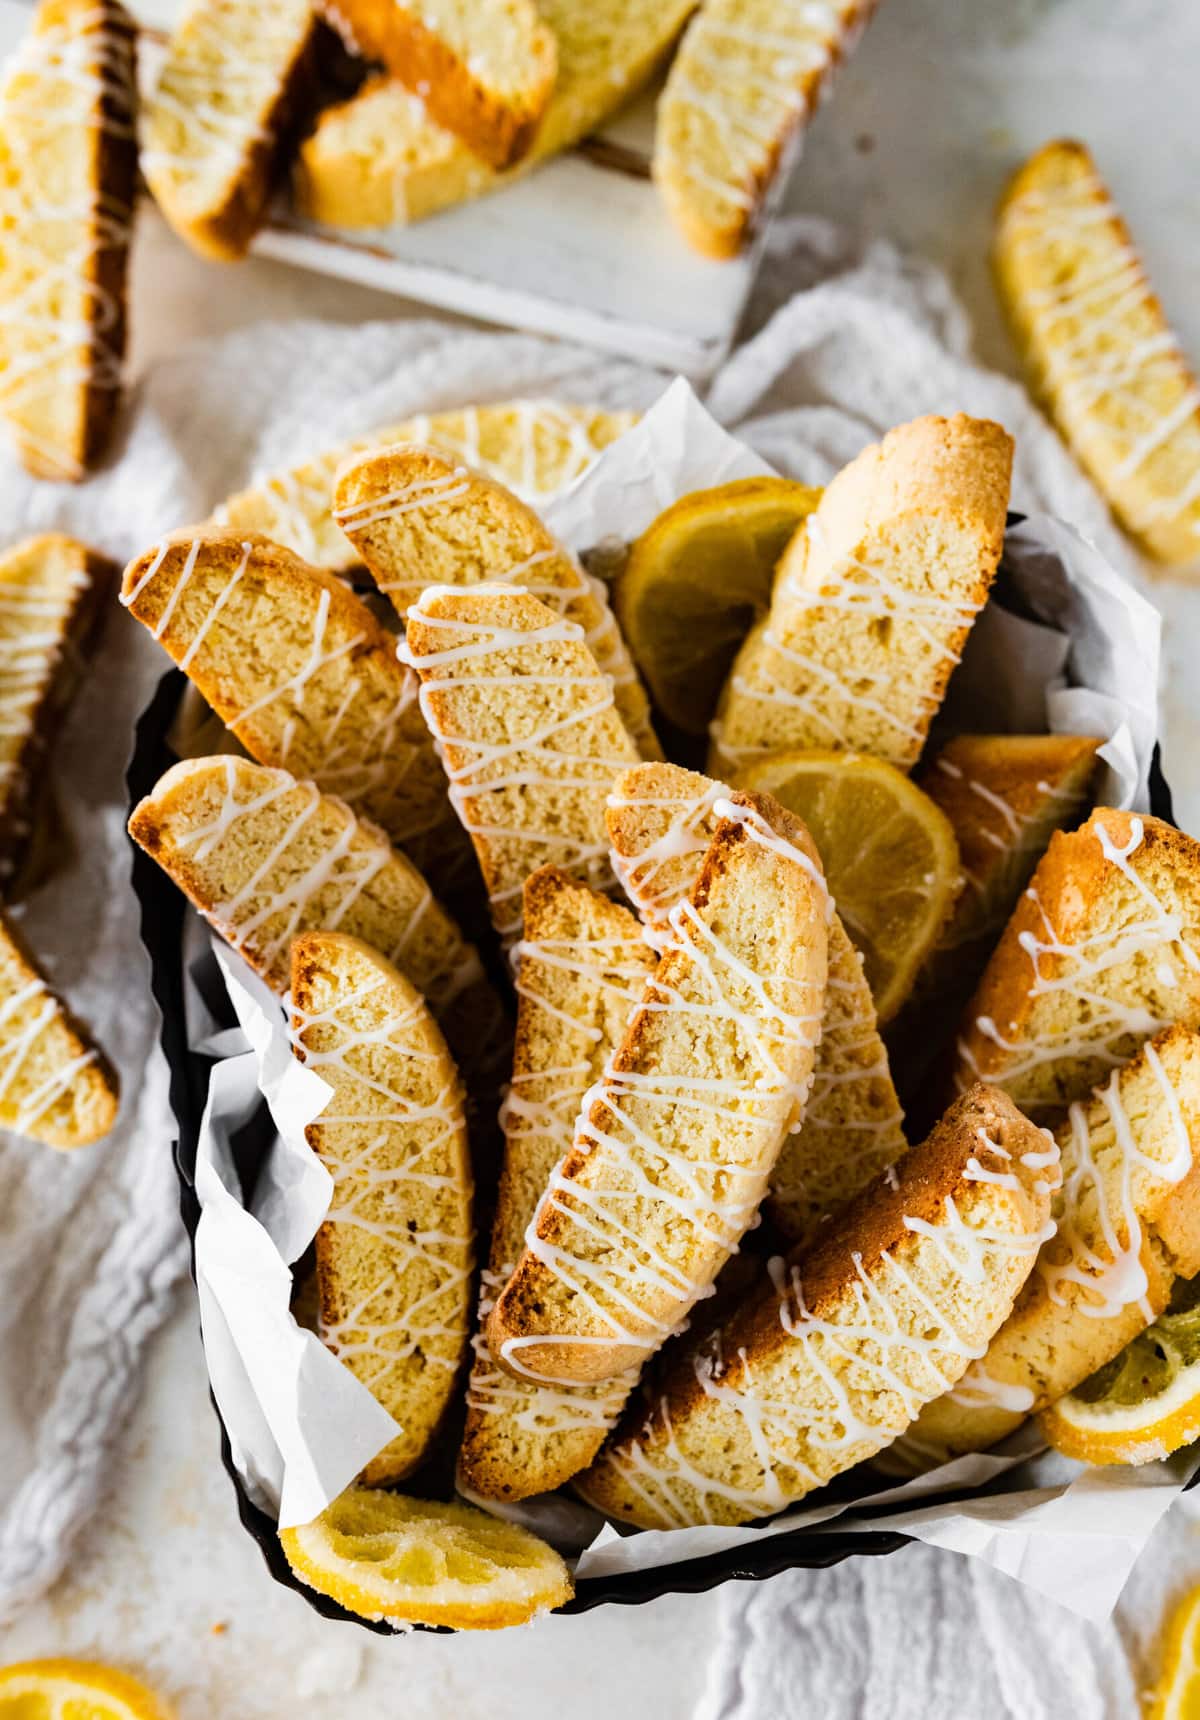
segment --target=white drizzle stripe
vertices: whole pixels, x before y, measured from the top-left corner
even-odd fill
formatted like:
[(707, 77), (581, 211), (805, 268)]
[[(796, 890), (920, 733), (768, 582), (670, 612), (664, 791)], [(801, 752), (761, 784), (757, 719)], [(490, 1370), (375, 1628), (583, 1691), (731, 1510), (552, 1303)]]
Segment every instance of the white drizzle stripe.
[[(1192, 941), (1192, 927), (1181, 908), (1168, 906), (1132, 862), (1144, 841), (1145, 825), (1139, 816), (1129, 818), (1129, 838), (1122, 844), (1109, 830), (1101, 811), (1068, 841), (1080, 844), (1096, 841), (1101, 858), (1117, 875), (1097, 886), (1099, 899), (1106, 902), (1113, 886), (1126, 897), (1114, 924), (1106, 927), (1098, 916), (1080, 927), (1079, 934), (1067, 942), (1057, 929), (1051, 908), (1039, 896), (1040, 867), (1025, 895), (1037, 911), (1037, 930), (1022, 930), (1017, 942), (1029, 961), (1028, 988), (1030, 1027), (1002, 1029), (989, 1014), (975, 1016), (974, 1031), (986, 1044), (987, 1078), (1019, 1097), (1034, 1082), (1052, 1081), (1081, 1091), (1074, 1065), (1083, 1071), (1084, 1091), (1096, 1068), (1114, 1067), (1124, 1061), (1141, 1042), (1177, 1020), (1200, 1024), (1200, 956)], [(979, 1077), (982, 1063), (968, 1037), (958, 1040), (959, 1064), (956, 1079), (961, 1090)], [(1168, 1017), (1155, 1013), (1146, 973), (1160, 990), (1173, 993)], [(1042, 999), (1050, 999), (1064, 1026), (1042, 1025), (1045, 1013), (1037, 1008)], [(1179, 880), (1179, 901), (1188, 900), (1183, 879)]]
[[(466, 1134), (460, 1093), (419, 997), (404, 998), (383, 974), (364, 975), (356, 962), (345, 972), (318, 978), (313, 1006), (292, 1008), (292, 1037), (297, 1056), (332, 1086), (332, 1097), (309, 1134), (334, 1183), (332, 1198), (318, 1243), (323, 1342), (401, 1421), (405, 1434), (396, 1442), (412, 1467), (452, 1388), (467, 1340), (472, 1241)], [(324, 1317), (331, 1304), (339, 1309), (334, 1319)], [(326, 964), (337, 970), (336, 952)]]
[(134, 36), (109, 7), (98, 5), (61, 26), (43, 27), (38, 19), (10, 63), (0, 101), (0, 123), (8, 165), (0, 195), (0, 409), (12, 420), (20, 440), (47, 468), (69, 480), (83, 475), (77, 451), (38, 426), (41, 418), (74, 397), (82, 417), (89, 392), (116, 393), (122, 385), (123, 299), (100, 284), (101, 267), (122, 279), (132, 220), (131, 202), (104, 189), (108, 141), (132, 139), (134, 103)]
[[(0, 1124), (18, 1133), (38, 1138), (48, 1122), (70, 1125), (71, 1093), (80, 1074), (99, 1059), (96, 1051), (78, 1045), (57, 999), (39, 976), (32, 975), (9, 944), (6, 934), (0, 929), (0, 967), (3, 971), (0, 989)], [(54, 1117), (64, 1099), (67, 1103), (68, 1117)]]
[[(575, 1131), (575, 1151), (584, 1155), (579, 1170), (569, 1175), (566, 1162), (555, 1171), (524, 1239), (528, 1258), (566, 1292), (567, 1315), (559, 1332), (504, 1338), (499, 1352), (506, 1366), (518, 1374), (548, 1378), (535, 1352), (549, 1341), (560, 1351), (620, 1347), (644, 1356), (656, 1349), (700, 1298), (710, 1293), (714, 1276), (755, 1218), (792, 1106), (807, 1086), (820, 1025), (821, 986), (797, 952), (794, 973), (760, 972), (751, 964), (757, 948), (749, 937), (744, 952), (719, 936), (703, 913), (685, 899), (672, 908), (662, 964), (644, 994), (637, 1014), (650, 1022), (660, 1013), (695, 1025), (689, 1056), (663, 1036), (637, 1067), (619, 1068), (610, 1056), (600, 1082), (583, 1098)], [(782, 863), (778, 888), (762, 887), (768, 897), (782, 898), (798, 871), (808, 888), (815, 878), (811, 861), (766, 826), (749, 808), (731, 808), (750, 841), (743, 853), (768, 852)], [(737, 1074), (703, 1075), (704, 1053), (694, 1047), (725, 1034), (732, 1042), (724, 1064)], [(670, 1243), (653, 1239), (650, 1211), (673, 1227)], [(721, 1147), (710, 1157), (700, 1144), (719, 1122)]]
[[(430, 587), (408, 611), (409, 632), (398, 653), (421, 676), (421, 707), (445, 767), (454, 809), (485, 861), (493, 920), (506, 942), (519, 934), (523, 880), (541, 865), (551, 862), (600, 890), (614, 888), (602, 813), (614, 775), (636, 761), (635, 747), (613, 712), (613, 688), (586, 650), (581, 629), (573, 622), (553, 616), (531, 628), (471, 621), (466, 618), (483, 600), (517, 615), (531, 599), (515, 588), (487, 583), (468, 588)], [(482, 737), (494, 713), (480, 709), (478, 694), (492, 691), (507, 737), (489, 742)], [(427, 634), (447, 640), (442, 649), (414, 647), (414, 623)], [(450, 614), (432, 613), (442, 605)]]
[(1200, 392), (1176, 338), (1164, 320), (1136, 251), (1123, 235), (1119, 214), (1102, 180), (1092, 170), (1049, 187), (1031, 187), (1006, 206), (997, 239), (1017, 267), (1030, 268), (1045, 285), (1022, 292), (1018, 308), (1043, 387), (1083, 459), (1103, 489), (1108, 489), (1134, 531), (1170, 525), (1190, 535), (1200, 551)]

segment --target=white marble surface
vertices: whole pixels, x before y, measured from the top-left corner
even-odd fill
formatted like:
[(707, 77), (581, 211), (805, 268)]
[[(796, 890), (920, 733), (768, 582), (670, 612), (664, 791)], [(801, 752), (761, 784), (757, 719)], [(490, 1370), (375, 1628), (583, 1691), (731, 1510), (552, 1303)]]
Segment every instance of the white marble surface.
[[(717, 1602), (713, 1596), (672, 1598), (641, 1610), (612, 1609), (493, 1638), (379, 1640), (324, 1622), (270, 1581), (236, 1522), (231, 1489), (220, 1467), (189, 1293), (156, 1348), (143, 1401), (134, 1408), (124, 1453), (99, 1516), (81, 1541), (71, 1578), (4, 1633), (4, 1659), (53, 1651), (97, 1654), (139, 1668), (173, 1698), (181, 1719), (280, 1720), (300, 1707), (316, 1720), (380, 1720), (394, 1716), (492, 1720), (624, 1716), (679, 1720), (695, 1711)], [(1200, 12), (1187, 0), (883, 0), (879, 16), (814, 130), (788, 204), (858, 222), (928, 252), (946, 265), (975, 316), (981, 354), (1011, 369), (982, 259), (989, 209), (1010, 165), (1049, 136), (1072, 132), (1090, 141), (1124, 205), (1167, 307), (1193, 355), (1200, 358), (1200, 222), (1196, 222), (1197, 138), (1194, 80), (1200, 60)], [(902, 1674), (894, 1643), (929, 1639), (939, 1617), (939, 1671), (923, 1713), (932, 1717), (1041, 1714), (1036, 1667), (1016, 1678), (1023, 1615), (1004, 1579), (969, 1572), (951, 1557), (916, 1548), (882, 1569), (866, 1564), (815, 1579), (813, 1631), (846, 1647), (836, 1712), (876, 1717), (896, 1714), (880, 1667)], [(135, 356), (139, 366), (190, 338), (257, 320), (316, 314), (347, 321), (413, 313), (412, 305), (261, 261), (225, 272), (191, 259), (151, 218), (140, 233), (135, 284)], [(1167, 1591), (1188, 1574), (1200, 1581), (1200, 1548), (1176, 1529), (1170, 1567), (1142, 1572), (1120, 1624), (1086, 1635), (1062, 1628), (1098, 1688), (1102, 1668), (1142, 1649)], [(1167, 769), (1185, 790), (1182, 820), (1200, 829), (1199, 724), (1186, 689), (1170, 702)], [(1193, 658), (1200, 633), (1200, 599), (1164, 590), (1175, 662)], [(796, 1691), (794, 1714), (834, 1713), (830, 1655), (824, 1655), (821, 1699)], [(1131, 1687), (1145, 1678), (1139, 1658)]]

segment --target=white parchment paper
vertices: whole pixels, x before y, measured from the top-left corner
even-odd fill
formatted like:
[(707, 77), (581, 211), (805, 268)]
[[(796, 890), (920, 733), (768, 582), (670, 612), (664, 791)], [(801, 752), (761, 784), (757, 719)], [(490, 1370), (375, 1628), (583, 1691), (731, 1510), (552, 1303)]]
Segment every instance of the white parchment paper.
[[(292, 1060), (280, 1004), (236, 957), (218, 954), (240, 1029), (215, 1037), (199, 1011), (192, 1041), (225, 1053), (214, 1069), (200, 1146), (196, 1188), (203, 1211), (195, 1245), (206, 1355), (239, 1473), (252, 1498), (288, 1526), (315, 1516), (397, 1432), (391, 1417), (289, 1312), (290, 1264), (305, 1250), (329, 1205), (329, 1179), (306, 1146), (303, 1130), (324, 1104), (328, 1088)], [(740, 1548), (799, 1527), (820, 1535), (828, 1526), (893, 1529), (977, 1557), (1091, 1618), (1105, 1617), (1152, 1530), (1200, 1460), (1186, 1455), (1138, 1470), (1086, 1471), (1040, 1449), (1028, 1427), (993, 1452), (963, 1457), (920, 1479), (882, 1487), (868, 1470), (855, 1497), (806, 1505), (759, 1526), (622, 1534), (604, 1525), (587, 1546), (573, 1543), (580, 1578), (643, 1570)], [(1159, 617), (1087, 541), (1059, 520), (1034, 514), (1008, 532), (1000, 590), (978, 621), (947, 701), (947, 717), (972, 730), (1088, 733), (1104, 737), (1103, 803), (1145, 811), (1158, 721)], [(549, 525), (576, 551), (637, 535), (666, 506), (690, 490), (772, 469), (718, 425), (684, 382), (675, 382), (635, 426), (544, 511)], [(230, 1144), (262, 1093), (280, 1132), (262, 1167), (251, 1212), (243, 1206)], [(548, 1499), (505, 1511), (549, 1532), (595, 1521)], [(948, 1502), (945, 1494), (985, 1485), (988, 1495)]]

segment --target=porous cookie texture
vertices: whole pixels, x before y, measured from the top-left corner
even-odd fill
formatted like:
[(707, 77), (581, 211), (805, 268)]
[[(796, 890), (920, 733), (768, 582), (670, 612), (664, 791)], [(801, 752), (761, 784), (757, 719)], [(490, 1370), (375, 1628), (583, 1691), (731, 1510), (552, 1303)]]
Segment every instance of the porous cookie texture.
[(103, 452), (119, 410), (126, 339), (126, 275), (135, 181), (135, 30), (117, 0), (42, 0), (23, 43), (9, 65), (0, 98), (0, 407), (25, 467), (36, 477), (78, 482)]
[(857, 457), (828, 485), (816, 510), (795, 535), (780, 562), (769, 613), (751, 632), (734, 663), (714, 720), (710, 770), (726, 776), (754, 757), (801, 747), (861, 751), (906, 769), (915, 763), (976, 616), (986, 600), (1001, 553), (1012, 463), (1013, 441), (999, 425), (958, 415), (953, 418), (926, 417), (898, 427)]
[(310, 780), (373, 821), (424, 870), (471, 859), (447, 796), (445, 778), (419, 707), (417, 677), (397, 661), (395, 639), (344, 582), (262, 537), (226, 529), (194, 528), (180, 531), (129, 563), (120, 599), (189, 676), (201, 694), (256, 761)]
[(312, 78), (314, 15), (307, 0), (194, 0), (171, 37), (162, 73), (142, 115), (140, 165), (158, 207), (172, 227), (199, 253), (219, 261), (243, 257), (263, 222), (276, 174)]
[(535, 506), (553, 496), (583, 472), (600, 452), (635, 422), (635, 414), (543, 399), (521, 399), (419, 415), (341, 444), (233, 495), (215, 511), (214, 523), (241, 531), (261, 534), (296, 553), (312, 565), (336, 572), (348, 572), (359, 565), (359, 557), (332, 516), (331, 497), (336, 470), (353, 454), (403, 441), (430, 444), (507, 485), (524, 501)]
[(957, 1101), (927, 1139), (826, 1225), (809, 1248), (774, 1262), (764, 1281), (712, 1334), (697, 1344), (684, 1338), (664, 1360), (664, 1380), (646, 1407), (636, 1406), (578, 1487), (589, 1500), (612, 1517), (653, 1529), (744, 1522), (777, 1512), (883, 1448), (913, 1421), (923, 1406), (956, 1383), (1010, 1312), (1047, 1232), (1056, 1151), (1000, 1092), (979, 1085)]
[(599, 668), (613, 683), (617, 711), (644, 757), (662, 756), (650, 722), (649, 704), (600, 581), (585, 572), (574, 555), (548, 531), (534, 511), (501, 483), (428, 446), (401, 443), (352, 456), (338, 472), (334, 487), (334, 517), (402, 618), (428, 585), (469, 586), (489, 580), (526, 590), (557, 613), (578, 624)]
[(532, 0), (423, 0), (418, 7), (398, 0), (323, 0), (323, 12), (339, 27), (364, 58), (383, 63), (389, 74), (420, 99), (431, 120), (459, 140), (492, 169), (504, 169), (527, 152), (554, 85), (558, 66), (557, 40)]
[(6, 917), (0, 914), (0, 1127), (60, 1149), (76, 1148), (98, 1141), (112, 1129), (118, 1110), (118, 1080), (103, 1055), (53, 993)]
[(0, 887), (8, 894), (29, 850), (37, 808), (46, 790), (44, 771), (49, 747), (79, 680), (81, 657), (100, 616), (102, 604), (115, 582), (116, 567), (83, 544), (60, 533), (28, 538), (0, 556)]
[(1154, 817), (1100, 807), (1076, 832), (1055, 834), (1004, 931), (962, 1019), (958, 1039), (956, 1081), (961, 1088), (979, 1077), (1004, 1088), (1028, 1114), (1041, 1117), (1083, 1097), (1159, 1029), (1176, 1024), (1200, 1030), (1200, 843)]
[(703, 0), (685, 33), (658, 104), (653, 173), (673, 222), (690, 244), (709, 257), (730, 258), (746, 244), (763, 201), (814, 116), (835, 65), (851, 52), (874, 9), (875, 0), (830, 0), (823, 4), (780, 7), (771, 0)]
[(1126, 226), (1087, 148), (1080, 143), (1063, 139), (1046, 145), (1028, 160), (1011, 181), (998, 209), (993, 255), (998, 291), (1032, 384), (1073, 451), (1108, 500), (1119, 520), (1149, 553), (1165, 563), (1186, 563), (1200, 557), (1200, 387), (1163, 313)]
[(637, 749), (615, 710), (613, 682), (599, 670), (580, 626), (516, 587), (486, 583), (462, 588), (431, 585), (408, 611), (404, 655), (422, 680), (421, 705), (447, 771), (452, 802), (475, 846), (498, 932), (509, 943), (520, 933), (523, 882), (539, 865), (553, 864), (593, 887), (614, 888), (604, 825), (604, 803), (615, 775), (637, 761)]
[(484, 977), (478, 956), (412, 863), (391, 847), (380, 828), (356, 817), (345, 803), (282, 771), (233, 756), (185, 761), (171, 768), (132, 812), (129, 834), (157, 861), (217, 931), (282, 995), (291, 981), (290, 948), (294, 936), (309, 930), (341, 931), (364, 940), (401, 970), (431, 1006), (461, 1066), (477, 1069), (505, 1036), (499, 1001)]
[[(601, 1076), (610, 1053), (617, 1047), (657, 960), (639, 922), (629, 911), (548, 866), (529, 877), (524, 888), (524, 935), (514, 951), (519, 1004), (511, 1084), (502, 1109), (506, 1151), (480, 1305), (481, 1328), (497, 1292), (509, 1278), (523, 1250), (525, 1233), (554, 1170), (572, 1146), (576, 1121), (586, 1093)], [(467, 1417), (458, 1466), (463, 1480), (477, 1495), (516, 1500), (555, 1489), (591, 1462), (626, 1401), (636, 1373), (596, 1385), (543, 1383), (504, 1372), (492, 1360), (481, 1329), (473, 1340), (474, 1358), (467, 1394)]]
[(802, 823), (776, 807), (770, 821), (742, 796), (715, 804), (720, 820), (692, 891), (672, 912), (660, 962), (577, 1125), (574, 1145), (548, 1183), (516, 1269), (489, 1316), (487, 1335), (493, 1358), (515, 1374), (551, 1380), (607, 1380), (647, 1359), (705, 1295), (757, 1213), (789, 1122), (803, 1106), (811, 1081), (825, 993), (828, 899), (818, 858)]
[[(823, 1020), (812, 1085), (801, 1117), (787, 1135), (771, 1177), (766, 1209), (790, 1242), (804, 1241), (828, 1218), (906, 1150), (903, 1117), (876, 1022), (874, 1005), (860, 959), (835, 911), (828, 923), (828, 970)], [(654, 934), (667, 930), (671, 911), (692, 889), (719, 821), (715, 805), (733, 791), (703, 776), (670, 764), (646, 764), (619, 777), (608, 802), (607, 821), (616, 872)], [(776, 803), (762, 794), (743, 797), (769, 820), (775, 816)]]
[(385, 77), (370, 79), (356, 97), (324, 111), (302, 147), (294, 178), (295, 199), (302, 214), (335, 225), (366, 228), (411, 223), (447, 207), (504, 187), (541, 162), (584, 139), (649, 80), (682, 28), (696, 0), (541, 0), (538, 9), (558, 44), (558, 74), (551, 96), (525, 157), (513, 168), (497, 173), (454, 135), (431, 119), (423, 103), (396, 81)]
[(291, 951), (291, 1032), (295, 1055), (332, 1088), (331, 1098), (305, 1136), (334, 1181), (330, 1207), (315, 1240), (320, 1337), (392, 1415), (402, 1431), (362, 1472), (366, 1484), (400, 1480), (420, 1463), (447, 1408), (467, 1343), (473, 1244), (471, 1171), (460, 1080), (441, 1033), (414, 985), (368, 945), (342, 933), (308, 932), (293, 940)]
[(1017, 1427), (1026, 1415), (1047, 1407), (1112, 1358), (1166, 1308), (1175, 1278), (1200, 1272), (1200, 1035), (1171, 1027), (1148, 1041), (1131, 1061), (1115, 1071), (1085, 1100), (1076, 1101), (1054, 1133), (1061, 1156), (1061, 1181), (1052, 1201), (1056, 1233), (1043, 1244), (1034, 1270), (984, 1356), (973, 1363), (953, 1390), (927, 1407), (905, 1440), (914, 1455), (927, 1461), (991, 1445)]

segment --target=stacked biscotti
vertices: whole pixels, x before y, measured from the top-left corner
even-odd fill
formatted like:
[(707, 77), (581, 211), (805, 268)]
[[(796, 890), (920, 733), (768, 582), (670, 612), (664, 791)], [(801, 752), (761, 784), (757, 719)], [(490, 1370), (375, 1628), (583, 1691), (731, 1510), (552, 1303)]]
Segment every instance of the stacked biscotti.
[[(902, 424), (839, 472), (783, 550), (765, 612), (736, 652), (713, 727), (708, 774), (675, 762), (605, 588), (537, 515), (535, 471), (521, 494), (455, 430), (360, 444), (306, 471), (312, 560), (266, 535), (287, 488), (234, 500), (221, 523), (175, 532), (128, 566), (122, 597), (229, 730), (231, 750), (178, 762), (132, 813), (130, 832), (288, 1005), (294, 1049), (332, 1090), (308, 1137), (334, 1184), (316, 1249), (316, 1328), (393, 1416), (400, 1431), (361, 1478), (386, 1487), (446, 1452), (460, 1380), (466, 1421), (454, 1437), (460, 1490), (507, 1505), (570, 1485), (615, 1520), (656, 1530), (749, 1521), (781, 1511), (857, 1464), (906, 1447), (926, 1461), (988, 1445), (1073, 1388), (1155, 1319), (1200, 1258), (1200, 921), (1197, 844), (1151, 815), (1093, 804), (1098, 737), (957, 733), (945, 695), (1002, 558), (1013, 444), (1001, 426), (961, 415)], [(946, 910), (880, 1016), (853, 880), (817, 801), (800, 817), (781, 765), (776, 795), (748, 785), (766, 762), (816, 759), (827, 778), (870, 761), (942, 830), (952, 858)], [(505, 1081), (498, 1176), (486, 1136), (499, 1078)]]

